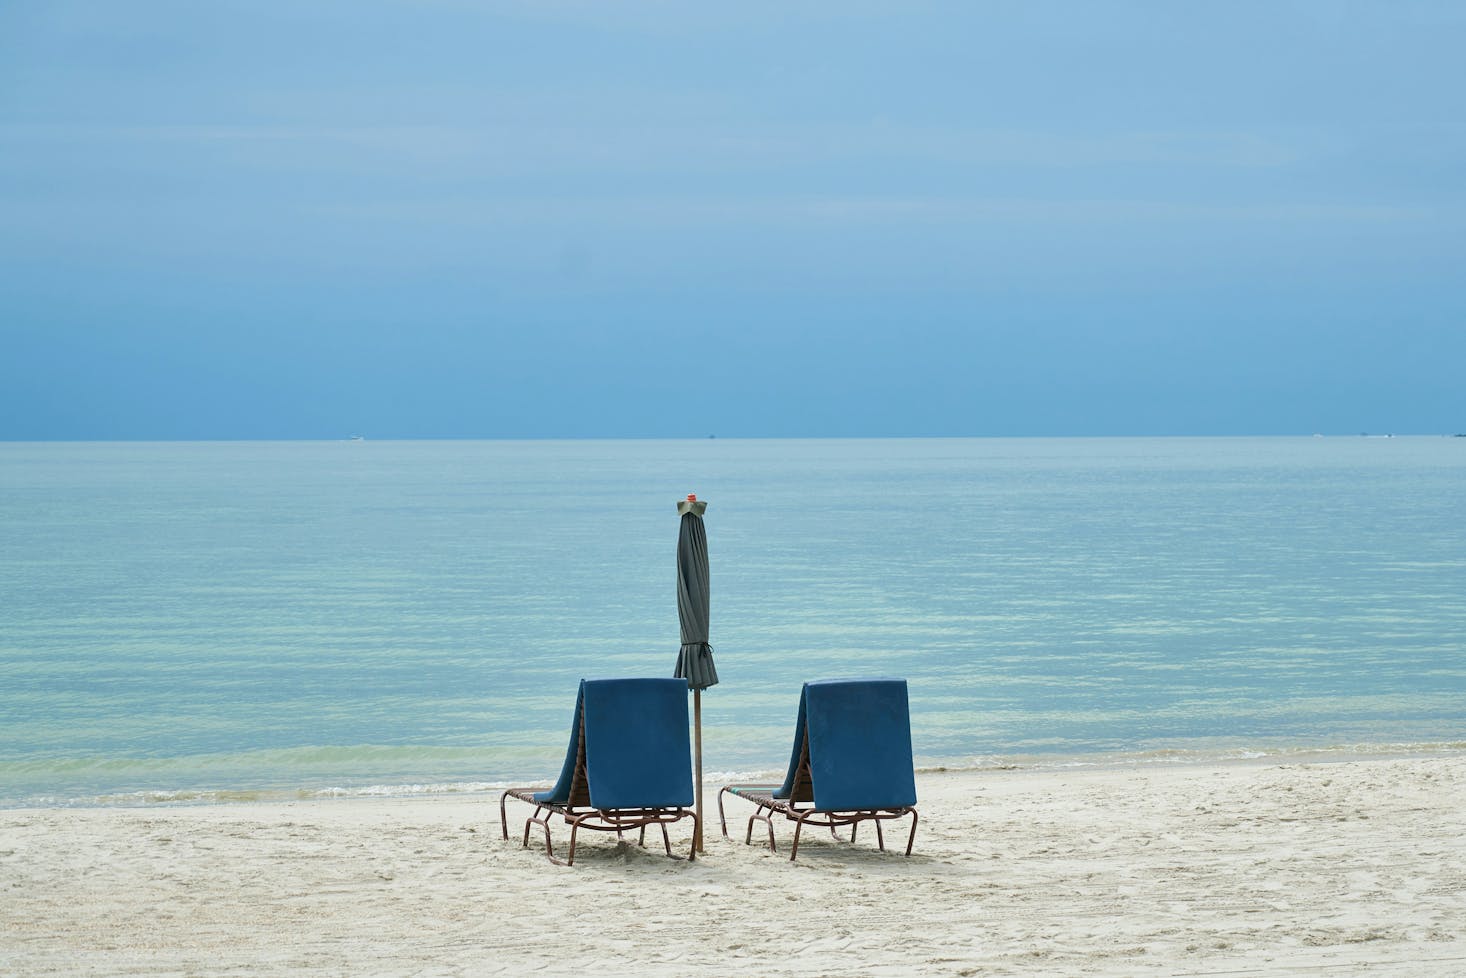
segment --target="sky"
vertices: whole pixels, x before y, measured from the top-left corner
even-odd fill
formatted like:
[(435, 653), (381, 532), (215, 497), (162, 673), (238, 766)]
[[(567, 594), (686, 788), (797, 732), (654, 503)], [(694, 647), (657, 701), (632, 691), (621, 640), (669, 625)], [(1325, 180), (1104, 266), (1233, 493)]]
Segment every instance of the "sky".
[(1442, 2), (871, 2), (745, 3), (410, 0), (3, 0), (0, 4), (0, 440), (1010, 436), (1452, 433), (1466, 429), (1466, 3)]

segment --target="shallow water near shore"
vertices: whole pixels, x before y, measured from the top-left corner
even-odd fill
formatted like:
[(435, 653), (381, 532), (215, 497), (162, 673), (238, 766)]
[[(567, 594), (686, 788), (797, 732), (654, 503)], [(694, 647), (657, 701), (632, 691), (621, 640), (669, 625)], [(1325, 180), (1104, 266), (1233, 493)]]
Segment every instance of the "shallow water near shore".
[(672, 674), (678, 640), (675, 587), (676, 500), (694, 491), (707, 500), (713, 595), (712, 638), (722, 683), (703, 694), (707, 772), (769, 774), (786, 757), (800, 682), (839, 675), (898, 675), (910, 680), (916, 758), (923, 767), (1019, 766), (1358, 752), (1461, 750), (1466, 724), (1466, 439), (1417, 438), (963, 439), (768, 441), (119, 443), (0, 444), (0, 804), (125, 804), (456, 791), (550, 777), (558, 769), (579, 677)]

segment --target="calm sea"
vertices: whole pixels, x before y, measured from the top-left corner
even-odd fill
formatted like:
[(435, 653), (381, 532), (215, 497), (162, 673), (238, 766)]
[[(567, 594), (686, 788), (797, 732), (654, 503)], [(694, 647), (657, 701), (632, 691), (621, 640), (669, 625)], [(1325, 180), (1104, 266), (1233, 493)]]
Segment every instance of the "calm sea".
[(1466, 438), (1292, 438), (0, 444), (0, 805), (98, 804), (469, 790), (557, 773), (579, 677), (672, 674), (679, 638), (675, 598), (676, 500), (693, 491), (705, 499), (713, 588), (712, 639), (722, 683), (703, 695), (709, 777), (772, 771), (786, 759), (800, 682), (829, 676), (892, 675), (910, 679), (917, 761), (922, 765), (1062, 764), (1127, 759), (1466, 748)]

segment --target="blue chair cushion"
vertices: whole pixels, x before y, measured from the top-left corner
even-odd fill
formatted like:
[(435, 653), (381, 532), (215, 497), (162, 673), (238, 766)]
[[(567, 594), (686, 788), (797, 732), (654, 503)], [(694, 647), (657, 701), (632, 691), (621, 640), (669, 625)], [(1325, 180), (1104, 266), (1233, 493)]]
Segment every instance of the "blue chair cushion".
[[(916, 805), (907, 684), (899, 679), (835, 680), (806, 683), (801, 696), (800, 730), (808, 733), (814, 809), (822, 811), (846, 811), (905, 807)], [(800, 755), (798, 732), (789, 776), (777, 797), (788, 797)]]
[(570, 739), (562, 769), (555, 785), (550, 790), (534, 793), (533, 798), (538, 803), (564, 805), (569, 801), (577, 762), (580, 734), (580, 723), (583, 707), (585, 681), (581, 680), (572, 721)]
[(688, 711), (688, 688), (685, 679), (640, 678), (632, 679), (587, 680), (581, 683), (585, 724), (587, 781), (592, 807), (604, 809), (690, 806), (694, 802)]
[(773, 792), (773, 797), (779, 799), (790, 799), (793, 792), (801, 759), (802, 747), (806, 729), (806, 702), (808, 682), (802, 688), (798, 708), (793, 746), (785, 780), (781, 786)]

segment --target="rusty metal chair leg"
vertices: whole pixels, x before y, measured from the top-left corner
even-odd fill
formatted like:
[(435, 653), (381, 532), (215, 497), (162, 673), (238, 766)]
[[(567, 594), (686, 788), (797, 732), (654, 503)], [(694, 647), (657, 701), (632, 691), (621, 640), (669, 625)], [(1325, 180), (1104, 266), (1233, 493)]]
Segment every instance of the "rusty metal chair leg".
[(805, 823), (805, 815), (800, 815), (795, 819), (796, 825), (791, 850), (791, 862), (796, 859), (802, 829)]
[(530, 829), (531, 824), (539, 824), (543, 826), (546, 832), (548, 846), (549, 830), (548, 817), (541, 818), (542, 808), (537, 806), (532, 816), (526, 819), (525, 828), (522, 840), (522, 848), (528, 848)]
[(918, 815), (917, 810), (911, 808), (912, 823), (905, 854), (908, 858), (911, 854), (917, 827)]
[(880, 817), (874, 818), (878, 841), (878, 847), (880, 851), (884, 851), (884, 845), (883, 832)]
[(729, 792), (729, 788), (725, 787), (719, 790), (717, 799), (718, 803), (718, 809), (721, 831), (724, 838), (731, 839), (728, 833), (724, 809), (723, 796)]
[(547, 818), (543, 819), (536, 817), (532, 817), (526, 821), (524, 838), (522, 847), (527, 848), (531, 824), (538, 824), (544, 829), (546, 840), (547, 857), (553, 862), (558, 862), (553, 855), (550, 826)]
[(771, 851), (777, 851), (772, 821), (772, 816), (763, 814), (763, 809), (759, 808), (749, 818), (745, 840), (745, 844), (751, 844), (751, 835), (755, 821), (761, 821), (766, 825), (768, 832), (769, 844)]
[(552, 858), (557, 864), (568, 866), (574, 865), (573, 864), (577, 842), (577, 835), (580, 824), (587, 816), (583, 816), (573, 817), (566, 816), (566, 821), (571, 827), (571, 832), (567, 859), (562, 863)]

